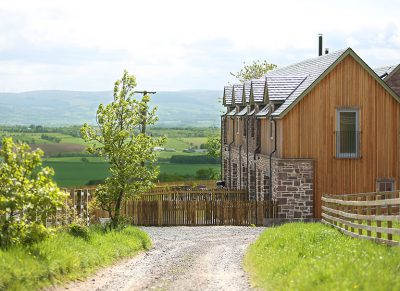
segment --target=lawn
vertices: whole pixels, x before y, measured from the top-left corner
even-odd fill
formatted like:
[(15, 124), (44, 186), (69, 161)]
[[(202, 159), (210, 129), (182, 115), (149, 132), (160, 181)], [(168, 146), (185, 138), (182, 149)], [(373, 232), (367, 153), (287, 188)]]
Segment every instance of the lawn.
[(400, 270), (400, 247), (388, 247), (384, 245), (379, 245), (369, 241), (351, 238), (330, 227), (317, 223), (310, 224), (298, 223), (290, 223), (279, 227), (268, 228), (249, 249), (245, 258), (245, 268), (250, 274), (254, 286), (265, 290), (400, 290), (399, 274)]
[(134, 227), (129, 227), (121, 231), (114, 231), (105, 233), (100, 230), (91, 229), (87, 240), (82, 238), (73, 236), (65, 232), (60, 232), (44, 241), (33, 245), (29, 247), (15, 247), (5, 250), (0, 250), (0, 290), (36, 290), (52, 284), (85, 277), (101, 267), (112, 264), (121, 258), (135, 255), (138, 252), (149, 248), (151, 245), (150, 239), (146, 233)]

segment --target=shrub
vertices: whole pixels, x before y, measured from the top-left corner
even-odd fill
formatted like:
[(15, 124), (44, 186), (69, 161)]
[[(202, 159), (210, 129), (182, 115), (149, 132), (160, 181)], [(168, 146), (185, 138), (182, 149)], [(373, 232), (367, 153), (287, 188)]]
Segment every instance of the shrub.
[(74, 222), (68, 226), (68, 232), (72, 235), (76, 237), (80, 237), (86, 240), (89, 239), (89, 229), (87, 226)]
[(44, 226), (47, 218), (55, 214), (58, 208), (63, 207), (65, 199), (65, 195), (56, 185), (52, 180), (54, 173), (52, 169), (47, 167), (41, 169), (41, 157), (44, 153), (40, 150), (31, 151), (27, 144), (14, 144), (11, 138), (3, 138), (3, 146), (0, 152), (0, 188), (0, 247), (8, 247), (15, 244), (27, 244), (39, 241), (46, 237), (51, 232)]

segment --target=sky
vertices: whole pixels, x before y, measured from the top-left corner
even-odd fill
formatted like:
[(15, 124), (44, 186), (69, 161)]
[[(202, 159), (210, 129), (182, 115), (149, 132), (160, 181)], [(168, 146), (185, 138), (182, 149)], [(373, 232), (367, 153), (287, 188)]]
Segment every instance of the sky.
[(310, 0), (248, 1), (204, 0), (200, 1), (168, 0), (127, 1), (75, 0), (22, 1), (0, 0), (0, 92), (15, 92), (50, 89), (95, 91), (112, 90), (114, 81), (121, 77), (124, 68), (137, 77), (138, 89), (162, 91), (202, 89), (221, 90), (226, 83), (234, 81), (228, 72), (237, 72), (245, 62), (249, 63), (257, 59), (283, 66), (316, 56), (318, 51), (318, 34), (323, 33), (325, 46), (331, 51), (352, 47), (372, 68), (387, 65), (400, 63), (400, 1), (389, 0), (337, 1)]

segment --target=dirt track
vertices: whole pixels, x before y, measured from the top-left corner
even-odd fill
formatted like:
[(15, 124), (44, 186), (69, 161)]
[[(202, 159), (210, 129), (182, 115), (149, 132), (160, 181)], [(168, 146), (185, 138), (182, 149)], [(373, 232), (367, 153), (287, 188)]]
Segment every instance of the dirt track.
[(143, 228), (151, 236), (154, 246), (149, 252), (141, 254), (134, 258), (99, 272), (94, 276), (83, 282), (74, 283), (53, 290), (186, 290), (250, 290), (248, 279), (242, 267), (243, 256), (248, 245), (262, 232), (264, 228), (221, 226), (212, 227), (171, 227), (161, 228), (155, 227)]

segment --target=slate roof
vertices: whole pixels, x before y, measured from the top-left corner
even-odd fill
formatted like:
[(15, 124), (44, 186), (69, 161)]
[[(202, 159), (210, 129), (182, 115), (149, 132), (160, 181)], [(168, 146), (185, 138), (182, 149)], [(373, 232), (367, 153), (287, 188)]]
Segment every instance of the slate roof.
[(226, 116), (234, 116), (236, 113), (236, 108), (226, 114)]
[(225, 86), (224, 89), (224, 94), (223, 98), (225, 106), (226, 105), (231, 105), (232, 103), (232, 99), (233, 87), (231, 86)]
[(250, 95), (251, 85), (251, 81), (245, 81), (243, 87), (243, 98), (245, 98), (247, 105), (250, 101)]
[(256, 114), (254, 115), (257, 117), (264, 117), (268, 116), (268, 115), (270, 111), (270, 105), (267, 105)]
[(266, 85), (265, 76), (264, 78), (252, 80), (251, 83), (251, 88), (253, 96), (254, 102), (259, 103), (264, 101), (265, 83)]
[(393, 70), (399, 66), (400, 65), (389, 65), (391, 66), (387, 66), (373, 69), (374, 71), (380, 78), (385, 79)]
[(245, 116), (248, 112), (248, 108), (246, 105), (246, 107), (236, 114), (236, 116)]
[(339, 59), (346, 50), (342, 50), (334, 52), (315, 58), (310, 59), (299, 63), (284, 67), (271, 71), (266, 74), (266, 77), (289, 76), (307, 76), (294, 91), (289, 95), (285, 101), (272, 115), (274, 116), (278, 116), (285, 110), (304, 92), (334, 63)]
[(267, 76), (267, 86), (269, 99), (273, 101), (276, 100), (285, 100), (308, 76), (303, 76), (297, 75), (299, 76), (281, 75), (283, 76)]
[(233, 86), (233, 92), (234, 96), (235, 104), (242, 104), (243, 102), (242, 98), (243, 92), (243, 85), (241, 84), (236, 84), (234, 85)]
[[(368, 71), (375, 76), (377, 81), (382, 84), (394, 98), (400, 102), (400, 96), (395, 93), (383, 80), (392, 73), (400, 69), (400, 65), (389, 66), (373, 70), (380, 78), (376, 77), (372, 70), (365, 63), (351, 48), (338, 51), (303, 61), (299, 63), (276, 69), (267, 73), (264, 78), (251, 80), (251, 91), (254, 98), (254, 102), (259, 103), (263, 103), (265, 86), (267, 86), (267, 93), (270, 100), (283, 101), (283, 104), (271, 114), (276, 117), (281, 116), (287, 109), (291, 107), (314, 87), (330, 70), (333, 64), (347, 56), (350, 55), (364, 67)], [(255, 112), (251, 112), (246, 115), (250, 115)]]

